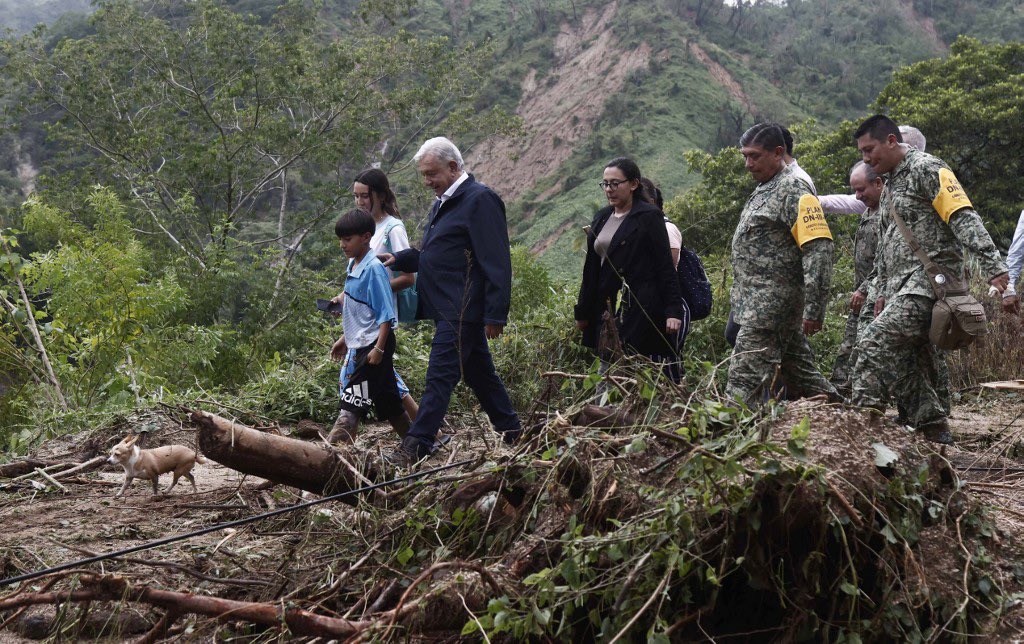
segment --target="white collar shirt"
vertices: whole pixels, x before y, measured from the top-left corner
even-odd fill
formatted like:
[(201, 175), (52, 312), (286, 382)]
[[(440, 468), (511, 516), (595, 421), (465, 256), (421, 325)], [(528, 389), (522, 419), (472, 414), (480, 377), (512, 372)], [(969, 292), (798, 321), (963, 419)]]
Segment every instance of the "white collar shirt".
[(457, 189), (468, 179), (469, 175), (464, 170), (460, 177), (438, 198), (442, 204), (454, 195)]

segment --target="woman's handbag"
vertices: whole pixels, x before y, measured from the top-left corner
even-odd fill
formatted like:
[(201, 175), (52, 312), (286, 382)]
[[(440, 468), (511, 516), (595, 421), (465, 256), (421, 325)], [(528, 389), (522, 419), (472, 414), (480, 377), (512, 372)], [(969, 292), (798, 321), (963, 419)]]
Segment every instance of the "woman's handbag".
[(960, 281), (947, 275), (928, 255), (921, 247), (913, 233), (899, 214), (897, 214), (890, 199), (888, 209), (890, 213), (911, 249), (923, 265), (936, 298), (929, 331), (929, 340), (941, 349), (954, 350), (968, 347), (980, 336), (988, 333), (987, 319), (983, 306), (970, 293), (966, 285)]

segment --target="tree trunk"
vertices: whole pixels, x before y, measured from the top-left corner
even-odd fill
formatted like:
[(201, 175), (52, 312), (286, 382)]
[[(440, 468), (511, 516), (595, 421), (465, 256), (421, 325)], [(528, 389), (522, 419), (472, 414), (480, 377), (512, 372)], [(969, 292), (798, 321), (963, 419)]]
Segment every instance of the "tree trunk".
[(34, 471), (38, 467), (47, 467), (56, 464), (56, 461), (49, 460), (33, 459), (30, 458), (0, 465), (0, 478), (12, 478), (24, 475)]
[(290, 634), (342, 638), (353, 637), (368, 627), (370, 623), (325, 616), (276, 604), (239, 601), (209, 596), (161, 590), (142, 586), (132, 586), (120, 577), (88, 577), (83, 577), (84, 589), (72, 591), (15, 594), (0, 600), (0, 610), (8, 610), (23, 606), (101, 601), (123, 601), (140, 602), (164, 608), (178, 615), (191, 613), (212, 617), (224, 622), (245, 621), (268, 626), (286, 626)]
[[(340, 453), (320, 444), (265, 433), (206, 412), (193, 411), (190, 418), (199, 427), (198, 445), (203, 454), (221, 464), (241, 472), (264, 478), (274, 482), (326, 496), (336, 494), (357, 488), (356, 475), (342, 459)], [(340, 500), (356, 505), (356, 497), (347, 497)], [(369, 479), (374, 479), (372, 470), (361, 474)]]
[(36, 343), (38, 352), (54, 390), (57, 400), (64, 412), (68, 411), (68, 406), (64, 396), (59, 382), (56, 377), (49, 360), (48, 355), (37, 326), (35, 316), (23, 282), (19, 274), (15, 273), (14, 278), (18, 286), (20, 295), (25, 308), (26, 316), (29, 328)]

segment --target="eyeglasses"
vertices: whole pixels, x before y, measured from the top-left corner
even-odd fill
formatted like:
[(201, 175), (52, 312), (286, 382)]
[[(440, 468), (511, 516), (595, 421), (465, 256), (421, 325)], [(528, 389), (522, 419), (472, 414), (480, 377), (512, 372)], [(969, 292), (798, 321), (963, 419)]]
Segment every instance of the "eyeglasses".
[(610, 181), (602, 181), (597, 184), (603, 190), (615, 190), (621, 185), (628, 182), (628, 180), (614, 180)]

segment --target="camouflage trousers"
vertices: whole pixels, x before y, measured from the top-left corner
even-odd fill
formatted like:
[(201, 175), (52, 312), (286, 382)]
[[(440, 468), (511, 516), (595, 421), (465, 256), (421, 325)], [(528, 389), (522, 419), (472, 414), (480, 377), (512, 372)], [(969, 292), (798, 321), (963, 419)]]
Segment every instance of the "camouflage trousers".
[(931, 345), (927, 337), (933, 304), (933, 299), (915, 295), (902, 295), (889, 300), (881, 314), (870, 321), (859, 336), (855, 366), (853, 371), (851, 403), (884, 411), (891, 396), (895, 398), (906, 421), (915, 427), (948, 416), (950, 403), (949, 376), (944, 353)]
[(848, 393), (852, 374), (852, 368), (856, 358), (854, 354), (862, 315), (868, 306), (866, 302), (858, 314), (852, 310), (848, 315), (843, 339), (834, 362), (830, 381), (841, 392)]
[[(860, 341), (864, 336), (867, 328), (874, 319), (873, 310), (874, 298), (869, 296), (859, 313), (849, 312), (843, 341), (839, 348), (830, 380), (841, 393), (848, 394), (852, 385), (854, 368), (859, 352)], [(926, 341), (918, 351), (917, 358), (920, 369), (929, 376), (941, 404), (948, 416), (951, 406), (951, 390), (949, 373), (945, 351)], [(915, 415), (919, 412), (919, 405), (914, 405), (912, 410), (907, 410), (902, 400), (899, 404), (901, 415), (913, 425)], [(906, 397), (912, 399), (917, 397), (917, 391), (912, 388)]]
[(813, 353), (799, 324), (774, 329), (766, 329), (743, 325), (740, 329), (730, 363), (726, 393), (733, 398), (749, 403), (759, 400), (766, 391), (778, 391), (778, 376), (785, 383), (788, 399), (823, 394), (837, 395), (836, 390), (815, 366)]

